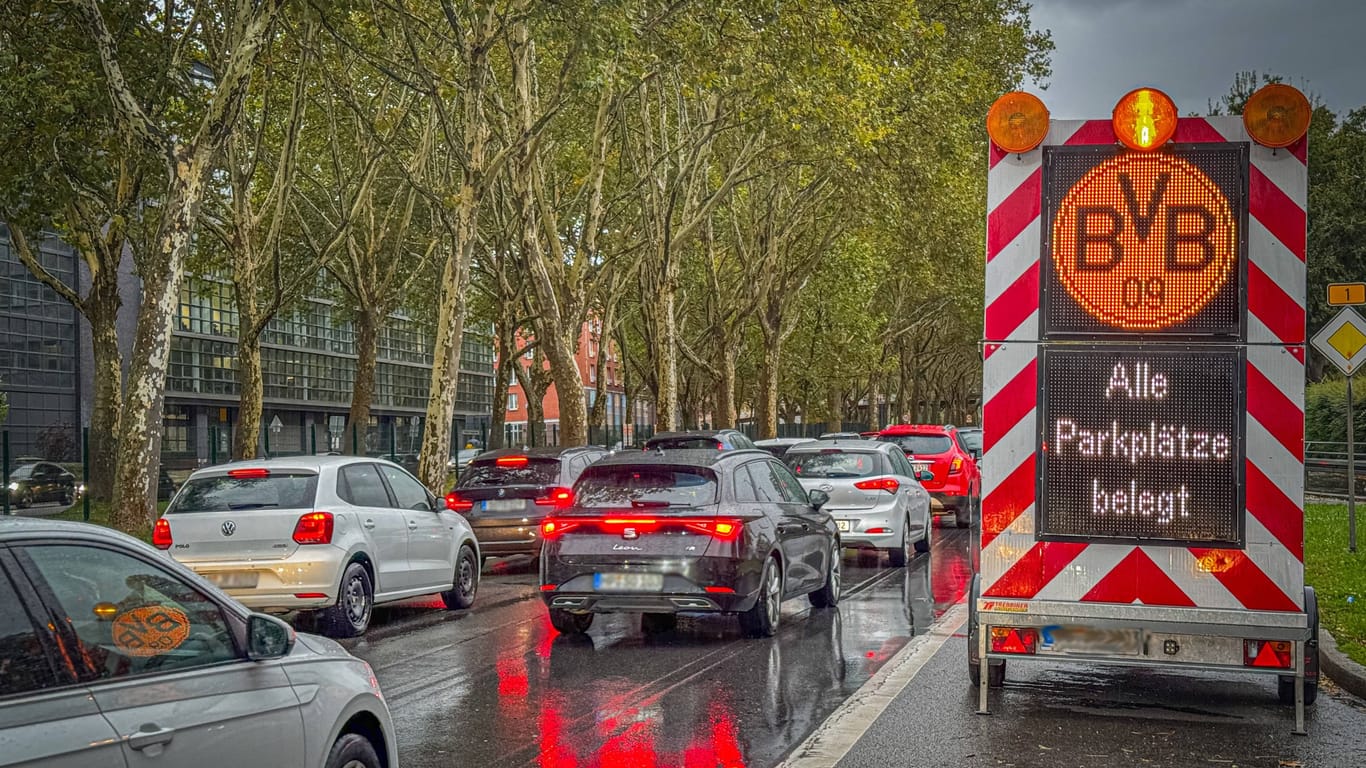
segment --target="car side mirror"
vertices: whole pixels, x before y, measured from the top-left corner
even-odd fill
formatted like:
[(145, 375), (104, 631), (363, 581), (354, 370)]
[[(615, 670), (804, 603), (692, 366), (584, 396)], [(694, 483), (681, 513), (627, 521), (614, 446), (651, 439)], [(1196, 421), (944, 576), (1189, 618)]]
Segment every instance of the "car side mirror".
[(922, 482), (933, 480), (934, 476), (930, 470), (917, 470), (916, 475), (917, 481)]
[(830, 498), (828, 493), (819, 489), (813, 489), (808, 494), (809, 502), (818, 509), (821, 508), (829, 502)]
[(292, 627), (281, 619), (261, 613), (252, 613), (248, 619), (247, 634), (247, 657), (253, 661), (263, 661), (285, 657), (292, 651), (296, 636)]

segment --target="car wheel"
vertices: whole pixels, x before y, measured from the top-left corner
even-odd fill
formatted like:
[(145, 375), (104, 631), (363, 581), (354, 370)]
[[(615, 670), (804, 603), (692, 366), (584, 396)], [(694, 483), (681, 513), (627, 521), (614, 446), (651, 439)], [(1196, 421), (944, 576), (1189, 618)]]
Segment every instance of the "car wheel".
[(971, 526), (974, 515), (976, 504), (974, 497), (970, 497), (965, 501), (965, 506), (960, 508), (955, 511), (955, 523), (957, 528), (963, 529)]
[(17, 508), (24, 509), (32, 506), (34, 499), (31, 491), (26, 491), (17, 499)]
[(914, 550), (918, 553), (926, 553), (930, 552), (931, 548), (930, 530), (928, 525), (924, 530), (922, 537), (914, 543)]
[(364, 737), (357, 734), (348, 733), (341, 736), (334, 744), (328, 755), (325, 765), (326, 768), (381, 768), (382, 765), (373, 745)]
[(674, 630), (677, 625), (677, 614), (665, 613), (646, 613), (641, 615), (641, 624), (642, 632), (647, 635), (655, 635)]
[(888, 556), (889, 566), (894, 567), (904, 567), (909, 559), (908, 555), (909, 543), (907, 540), (907, 525), (903, 520), (901, 541), (899, 546), (893, 549), (888, 550)]
[[(988, 660), (988, 687), (993, 688), (1003, 687), (1005, 676), (1005, 661)], [(969, 676), (972, 686), (980, 686), (980, 669), (979, 665), (970, 661), (969, 666)]]
[(751, 637), (771, 637), (776, 631), (779, 624), (782, 595), (782, 581), (776, 558), (770, 557), (765, 564), (761, 580), (758, 598), (752, 608), (739, 614), (740, 625), (745, 634)]
[(809, 595), (810, 603), (817, 608), (834, 607), (838, 602), (842, 587), (842, 550), (837, 543), (832, 548), (830, 559), (830, 564), (825, 583), (822, 588)]
[(342, 638), (359, 636), (365, 632), (371, 617), (373, 606), (373, 586), (368, 573), (360, 563), (352, 562), (345, 569), (339, 590), (337, 603), (323, 612), (321, 625), (325, 634), (332, 637)]
[(552, 626), (561, 634), (572, 635), (577, 635), (586, 633), (592, 625), (594, 618), (594, 613), (572, 613), (561, 609), (549, 608), (549, 615)]
[(74, 489), (66, 489), (62, 491), (61, 502), (62, 504), (68, 506), (74, 504), (75, 500)]
[(457, 558), (453, 587), (441, 595), (446, 608), (452, 610), (470, 608), (474, 602), (480, 579), (480, 566), (472, 550), (466, 545), (462, 545)]

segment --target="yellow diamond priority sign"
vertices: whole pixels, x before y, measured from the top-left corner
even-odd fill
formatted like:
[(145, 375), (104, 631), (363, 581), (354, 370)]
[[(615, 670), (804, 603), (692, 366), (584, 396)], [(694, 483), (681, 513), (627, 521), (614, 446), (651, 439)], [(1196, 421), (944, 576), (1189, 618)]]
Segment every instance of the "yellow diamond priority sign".
[(1358, 367), (1366, 362), (1366, 322), (1352, 307), (1345, 307), (1313, 337), (1312, 342), (1316, 349), (1348, 375), (1354, 374)]

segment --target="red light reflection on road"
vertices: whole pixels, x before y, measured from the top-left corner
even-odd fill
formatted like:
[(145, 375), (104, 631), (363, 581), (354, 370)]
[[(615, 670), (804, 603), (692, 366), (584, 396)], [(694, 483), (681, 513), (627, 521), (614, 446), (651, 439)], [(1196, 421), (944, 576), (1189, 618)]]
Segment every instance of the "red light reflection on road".
[[(539, 716), (540, 742), (539, 768), (746, 768), (732, 710), (719, 698), (711, 701), (706, 723), (699, 723), (700, 729), (680, 752), (661, 751), (659, 743), (662, 726), (659, 710), (632, 709), (598, 721), (596, 728), (586, 729), (582, 720), (594, 716), (590, 713), (576, 718), (565, 719), (558, 701), (551, 699), (545, 700)], [(606, 738), (598, 745), (582, 742), (586, 733)]]
[(950, 606), (960, 601), (966, 593), (972, 578), (971, 566), (967, 553), (959, 547), (940, 547), (935, 550), (936, 557), (931, 561), (931, 588), (936, 610), (939, 615)]

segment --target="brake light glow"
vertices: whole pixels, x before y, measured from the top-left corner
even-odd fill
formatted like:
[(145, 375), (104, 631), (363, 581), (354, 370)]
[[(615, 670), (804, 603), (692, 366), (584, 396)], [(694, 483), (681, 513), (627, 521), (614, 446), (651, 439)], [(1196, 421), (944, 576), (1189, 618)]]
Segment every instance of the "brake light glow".
[(683, 521), (685, 528), (691, 530), (708, 534), (721, 541), (730, 541), (738, 537), (743, 529), (742, 521), (729, 519), (715, 519), (703, 518)]
[(540, 591), (545, 592), (555, 591), (557, 589), (557, 585), (553, 584), (542, 584), (540, 587)]
[(237, 469), (229, 470), (227, 474), (230, 478), (239, 479), (256, 479), (269, 477), (270, 471), (264, 468), (250, 468), (246, 469)]
[(733, 588), (722, 586), (708, 586), (704, 588), (707, 593), (718, 594), (735, 594), (735, 590)]
[(892, 532), (892, 529), (884, 527), (874, 527), (876, 528), (871, 528), (865, 531), (865, 533), (870, 534), (887, 534)]
[(155, 547), (162, 550), (168, 549), (173, 545), (173, 540), (169, 523), (165, 518), (158, 518), (155, 523), (152, 538), (152, 542)]
[(542, 537), (547, 539), (555, 537), (560, 535), (571, 529), (578, 527), (579, 522), (562, 519), (547, 518), (542, 522), (541, 529)]
[(328, 597), (325, 593), (295, 593), (294, 597), (301, 599), (324, 599)]
[(1287, 641), (1270, 641), (1244, 640), (1244, 666), (1253, 667), (1288, 669), (1293, 666), (1292, 651), (1292, 643)]
[(547, 489), (545, 495), (535, 499), (535, 504), (543, 506), (552, 506), (558, 508), (562, 508), (572, 506), (574, 502), (574, 495), (571, 489), (562, 487), (552, 487)]
[(1032, 654), (1036, 653), (1038, 635), (1036, 628), (991, 627), (991, 649), (993, 653), (1014, 654)]
[(496, 466), (501, 467), (523, 467), (527, 465), (529, 461), (528, 457), (519, 455), (517, 456), (506, 456), (497, 458), (495, 461)]
[(634, 529), (638, 534), (657, 531), (662, 528), (677, 529), (705, 534), (722, 541), (736, 540), (744, 529), (743, 521), (735, 518), (683, 517), (650, 518), (640, 517), (576, 517), (569, 518), (546, 518), (541, 525), (542, 538), (552, 538), (572, 529), (590, 527), (607, 534), (622, 534), (628, 529)]
[(963, 467), (963, 459), (960, 457), (955, 457), (952, 461), (948, 474), (957, 474), (961, 472)]
[(895, 478), (887, 477), (860, 481), (855, 483), (855, 487), (862, 490), (881, 490), (893, 494), (897, 493), (899, 489), (899, 483)]
[(473, 501), (464, 498), (454, 491), (445, 496), (446, 509), (460, 513), (465, 513), (471, 511), (473, 507)]
[(334, 526), (334, 516), (329, 512), (318, 511), (302, 515), (297, 522), (293, 535), (293, 539), (296, 543), (304, 545), (327, 544), (331, 543)]

